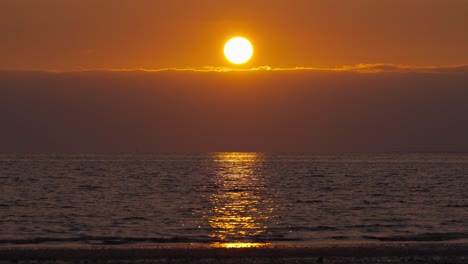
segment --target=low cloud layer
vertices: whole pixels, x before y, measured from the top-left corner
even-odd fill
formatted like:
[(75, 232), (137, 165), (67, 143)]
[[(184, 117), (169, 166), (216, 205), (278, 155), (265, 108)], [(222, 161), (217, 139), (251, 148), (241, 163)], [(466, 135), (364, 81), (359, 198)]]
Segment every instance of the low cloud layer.
[(142, 152), (195, 151), (304, 151), (316, 153), (383, 152), (468, 152), (468, 66), (434, 67), (422, 67), (379, 64), (327, 69), (300, 68), (288, 69), (261, 67), (243, 72), (224, 68), (144, 70), (118, 70), (54, 72), (0, 71), (0, 151), (5, 153), (84, 152), (111, 153)]
[[(421, 66), (411, 65), (375, 63), (377, 64), (361, 64), (340, 66), (329, 68), (307, 67), (300, 67), (286, 68), (266, 66), (262, 66), (251, 68), (242, 68), (206, 66), (199, 68), (193, 68), (189, 67), (185, 68), (173, 68), (151, 69), (145, 69), (141, 68), (135, 69), (82, 69), (74, 72), (100, 72), (104, 71), (119, 72), (136, 72), (140, 71), (145, 72), (223, 72), (245, 72), (268, 71), (299, 71), (322, 72), (346, 72), (369, 73), (403, 72), (414, 73), (440, 73), (463, 74), (468, 74), (468, 65), (460, 64), (462, 65), (436, 66)], [(58, 73), (63, 71), (47, 71), (50, 72), (54, 72)]]
[[(322, 72), (346, 72), (369, 73), (393, 73), (397, 72), (420, 73), (438, 73), (461, 74), (468, 74), (468, 65), (463, 64), (459, 65), (439, 66), (423, 66), (394, 64), (358, 64), (356, 65), (347, 65), (328, 68), (310, 67), (296, 67), (288, 68), (280, 67), (262, 66), (250, 68), (213, 66), (196, 67), (176, 68), (146, 69), (142, 68), (132, 69), (83, 69), (72, 71), (49, 70), (43, 72), (58, 73), (83, 72), (245, 72), (268, 71), (299, 71)], [(38, 72), (34, 70), (20, 70), (23, 72)], [(17, 70), (3, 70), (6, 72), (13, 72)]]

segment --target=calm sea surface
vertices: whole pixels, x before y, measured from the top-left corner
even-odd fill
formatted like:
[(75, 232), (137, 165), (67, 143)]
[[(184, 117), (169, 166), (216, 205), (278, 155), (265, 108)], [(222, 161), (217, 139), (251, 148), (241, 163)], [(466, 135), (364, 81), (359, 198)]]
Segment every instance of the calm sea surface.
[(47, 155), (24, 156), (0, 155), (0, 247), (21, 244), (43, 245), (60, 243), (110, 245), (123, 244), (186, 245), (190, 243), (219, 247), (268, 245), (301, 245), (311, 243), (402, 241), (463, 241), (468, 239), (468, 155), (360, 155), (318, 156), (302, 154), (230, 153), (205, 153), (199, 154), (126, 155), (112, 156), (78, 155), (73, 156)]

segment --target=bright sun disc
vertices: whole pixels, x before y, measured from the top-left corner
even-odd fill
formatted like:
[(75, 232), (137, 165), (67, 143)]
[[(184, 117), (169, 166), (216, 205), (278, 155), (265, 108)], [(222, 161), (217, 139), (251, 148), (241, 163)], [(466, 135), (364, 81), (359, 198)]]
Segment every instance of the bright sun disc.
[(224, 53), (227, 59), (231, 62), (235, 64), (241, 64), (247, 62), (251, 57), (253, 53), (253, 48), (250, 42), (246, 38), (240, 37), (235, 37), (226, 42), (226, 43), (224, 47)]

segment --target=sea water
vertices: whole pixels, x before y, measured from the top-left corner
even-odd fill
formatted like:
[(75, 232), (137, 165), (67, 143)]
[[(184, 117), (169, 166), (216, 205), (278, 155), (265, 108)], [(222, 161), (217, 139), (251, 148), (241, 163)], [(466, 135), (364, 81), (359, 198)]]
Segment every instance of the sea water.
[(197, 153), (191, 154), (115, 155), (0, 155), (0, 246), (23, 244), (43, 245), (61, 243), (103, 245), (128, 244), (181, 245), (196, 244), (212, 246), (247, 245), (299, 245), (315, 243), (331, 243), (425, 241), (462, 241), (468, 239), (468, 154), (416, 154), (320, 156), (309, 154), (235, 153)]

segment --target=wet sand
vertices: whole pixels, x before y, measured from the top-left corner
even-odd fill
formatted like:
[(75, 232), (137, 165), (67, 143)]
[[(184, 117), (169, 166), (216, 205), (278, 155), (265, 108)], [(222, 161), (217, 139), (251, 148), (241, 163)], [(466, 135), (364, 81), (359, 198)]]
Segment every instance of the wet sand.
[(56, 247), (20, 247), (0, 248), (0, 263), (95, 263), (205, 263), (344, 263), (464, 263), (468, 263), (468, 244), (420, 243), (418, 244), (396, 244), (334, 245), (307, 247), (242, 248), (238, 249), (191, 247), (168, 248), (122, 247), (88, 247), (84, 248)]

